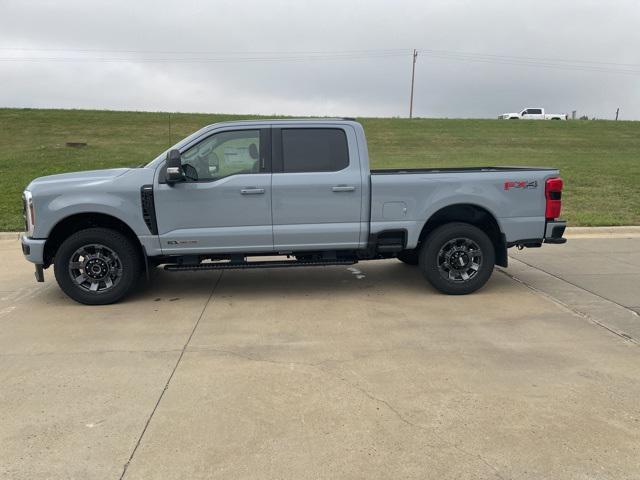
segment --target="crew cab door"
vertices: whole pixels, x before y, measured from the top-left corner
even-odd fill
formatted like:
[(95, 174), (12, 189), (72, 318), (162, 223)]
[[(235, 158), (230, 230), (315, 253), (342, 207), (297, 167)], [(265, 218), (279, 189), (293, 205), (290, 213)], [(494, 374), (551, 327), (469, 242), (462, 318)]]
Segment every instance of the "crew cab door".
[(170, 185), (163, 181), (163, 170), (160, 166), (154, 194), (159, 238), (163, 254), (175, 254), (229, 252), (267, 252), (273, 249), (271, 209), (270, 129), (248, 128), (218, 130), (181, 151), (184, 180)]
[[(535, 120), (539, 120), (544, 119), (544, 113), (542, 109), (538, 108), (527, 108), (523, 113), (524, 118)], [(525, 114), (526, 111), (526, 116)]]
[(272, 129), (273, 153), (272, 202), (274, 247), (276, 251), (324, 250), (358, 248), (360, 244), (362, 201), (362, 174), (355, 133), (351, 127), (343, 125), (317, 127), (295, 124)]

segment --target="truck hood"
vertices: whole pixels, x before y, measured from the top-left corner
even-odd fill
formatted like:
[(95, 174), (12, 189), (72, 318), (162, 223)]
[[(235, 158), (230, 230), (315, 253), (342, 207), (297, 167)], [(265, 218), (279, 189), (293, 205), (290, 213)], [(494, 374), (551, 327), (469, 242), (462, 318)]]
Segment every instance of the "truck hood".
[(128, 168), (116, 168), (109, 169), (85, 171), (59, 174), (41, 177), (35, 179), (27, 186), (27, 190), (32, 191), (42, 188), (68, 187), (72, 187), (76, 185), (96, 185), (110, 181), (132, 170)]

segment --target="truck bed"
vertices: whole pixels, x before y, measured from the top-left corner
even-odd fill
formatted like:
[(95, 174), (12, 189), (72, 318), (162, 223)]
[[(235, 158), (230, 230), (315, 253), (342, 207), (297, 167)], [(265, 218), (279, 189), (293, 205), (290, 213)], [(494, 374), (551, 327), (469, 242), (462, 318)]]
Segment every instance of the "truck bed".
[(442, 209), (456, 205), (482, 209), (495, 218), (508, 243), (526, 239), (542, 239), (545, 234), (545, 183), (548, 178), (557, 177), (558, 169), (513, 166), (485, 167), (428, 168), (410, 169), (380, 169), (371, 171), (371, 233), (388, 230), (403, 230), (407, 232), (408, 245), (412, 247), (417, 244), (419, 233), (425, 221)]

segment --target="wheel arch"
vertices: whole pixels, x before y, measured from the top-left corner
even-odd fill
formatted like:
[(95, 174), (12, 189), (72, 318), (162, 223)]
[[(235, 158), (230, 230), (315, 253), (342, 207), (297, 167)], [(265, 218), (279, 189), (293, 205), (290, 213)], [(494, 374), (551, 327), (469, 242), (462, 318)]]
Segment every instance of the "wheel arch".
[(505, 237), (495, 216), (487, 209), (478, 205), (467, 203), (459, 203), (446, 206), (434, 212), (424, 225), (420, 232), (417, 249), (431, 232), (442, 225), (453, 222), (461, 222), (468, 223), (477, 227), (484, 231), (489, 237), (494, 245), (496, 261), (497, 265), (506, 267), (508, 262), (506, 242)]
[(95, 212), (82, 212), (84, 213), (73, 214), (62, 219), (53, 227), (48, 236), (44, 249), (44, 263), (45, 267), (51, 265), (57, 251), (66, 238), (75, 233), (84, 229), (98, 227), (107, 228), (118, 231), (130, 239), (137, 249), (143, 259), (145, 254), (144, 249), (138, 237), (133, 230), (127, 223), (116, 217), (108, 214)]

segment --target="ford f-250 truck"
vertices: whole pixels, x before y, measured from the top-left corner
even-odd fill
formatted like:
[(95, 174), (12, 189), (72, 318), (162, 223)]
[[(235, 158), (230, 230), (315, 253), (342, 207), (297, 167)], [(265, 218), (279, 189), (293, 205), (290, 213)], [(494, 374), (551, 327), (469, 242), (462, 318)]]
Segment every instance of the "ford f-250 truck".
[(122, 299), (151, 268), (163, 265), (167, 271), (344, 265), (360, 261), (396, 257), (407, 264), (416, 265), (435, 288), (447, 294), (467, 294), (485, 285), (496, 264), (507, 267), (507, 247), (538, 247), (545, 243), (564, 243), (565, 222), (560, 219), (562, 181), (554, 168), (505, 167), (371, 170), (363, 126), (350, 119), (243, 121), (210, 125), (189, 136), (144, 166), (53, 175), (32, 180), (23, 194), (26, 231), (21, 238), (24, 256), (35, 264), (37, 281), (44, 281), (43, 269), (53, 265), (58, 286), (71, 298), (84, 304), (108, 304)]

